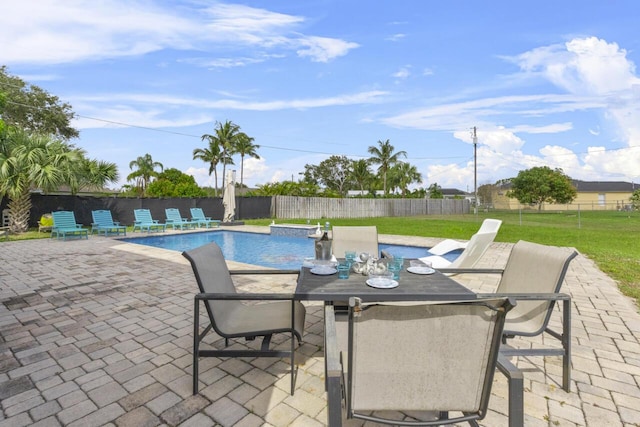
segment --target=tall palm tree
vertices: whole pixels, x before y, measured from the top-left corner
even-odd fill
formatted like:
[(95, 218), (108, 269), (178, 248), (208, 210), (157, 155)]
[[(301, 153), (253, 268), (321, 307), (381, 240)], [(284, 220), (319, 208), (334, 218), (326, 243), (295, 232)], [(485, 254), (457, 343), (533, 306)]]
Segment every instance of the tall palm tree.
[(71, 185), (71, 192), (74, 194), (83, 189), (89, 189), (93, 190), (97, 189), (101, 189), (109, 182), (116, 182), (119, 177), (118, 169), (115, 163), (94, 159), (84, 158), (80, 165), (77, 177), (75, 180), (75, 185)]
[(252, 157), (250, 158), (261, 159), (257, 152), (255, 151), (261, 147), (259, 145), (253, 144), (254, 138), (249, 136), (242, 132), (240, 132), (237, 136), (233, 149), (233, 153), (240, 154), (241, 158), (241, 166), (240, 183), (240, 187), (243, 188), (243, 175), (244, 157), (247, 156)]
[(6, 195), (9, 200), (9, 226), (12, 233), (20, 233), (28, 230), (30, 210), (32, 206), (31, 197), (31, 189), (39, 188), (45, 192), (52, 191), (63, 185), (73, 185), (77, 180), (81, 172), (79, 167), (85, 159), (82, 150), (77, 149), (64, 142), (56, 140), (49, 136), (30, 134), (20, 129), (10, 128), (4, 130), (0, 135), (0, 195)]
[[(223, 180), (226, 172), (226, 165), (230, 164), (234, 164), (231, 155), (234, 155), (233, 147), (235, 146), (237, 137), (240, 132), (240, 127), (232, 122), (227, 120), (225, 123), (217, 122), (214, 130), (214, 134), (204, 134), (200, 139), (209, 141), (209, 147), (212, 154), (219, 153), (214, 167), (216, 184), (215, 182), (216, 193), (217, 195), (217, 164), (222, 162), (223, 168)], [(194, 151), (194, 160), (195, 158), (195, 149)]]
[(218, 193), (218, 188), (217, 165), (222, 159), (222, 149), (215, 137), (206, 134), (202, 136), (202, 140), (209, 140), (209, 145), (205, 148), (197, 148), (193, 150), (193, 158), (194, 160), (198, 159), (203, 161), (209, 163), (209, 176), (214, 172), (215, 194), (217, 197)]
[(145, 154), (144, 156), (140, 156), (135, 160), (130, 162), (129, 167), (131, 169), (138, 168), (126, 177), (128, 181), (135, 180), (136, 182), (136, 186), (141, 196), (144, 195), (152, 177), (157, 177), (159, 173), (154, 170), (159, 167), (162, 172), (163, 168), (162, 163), (153, 161), (151, 154)]
[(378, 170), (383, 176), (383, 189), (385, 196), (388, 195), (387, 188), (387, 173), (390, 167), (397, 163), (401, 157), (406, 158), (406, 152), (402, 151), (394, 152), (395, 149), (388, 139), (384, 141), (378, 140), (378, 147), (374, 146), (369, 146), (368, 151), (372, 156), (370, 159), (371, 163), (379, 164)]
[(396, 186), (400, 188), (403, 199), (406, 195), (410, 184), (416, 183), (422, 183), (422, 177), (416, 167), (406, 162), (398, 162), (389, 171), (392, 176)]

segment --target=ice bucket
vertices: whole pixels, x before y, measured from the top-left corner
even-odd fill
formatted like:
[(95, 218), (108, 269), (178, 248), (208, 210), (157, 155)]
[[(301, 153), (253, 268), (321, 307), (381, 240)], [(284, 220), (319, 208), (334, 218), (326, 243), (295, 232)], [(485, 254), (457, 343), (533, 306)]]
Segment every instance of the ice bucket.
[(332, 240), (317, 240), (315, 243), (315, 256), (316, 260), (331, 260), (332, 256)]

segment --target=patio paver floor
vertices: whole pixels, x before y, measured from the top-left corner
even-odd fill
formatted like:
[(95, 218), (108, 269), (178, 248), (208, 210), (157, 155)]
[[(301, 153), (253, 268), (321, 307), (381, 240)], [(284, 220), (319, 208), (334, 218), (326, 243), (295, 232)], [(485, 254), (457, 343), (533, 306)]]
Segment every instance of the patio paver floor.
[[(200, 395), (191, 395), (191, 362), (193, 297), (196, 286), (190, 266), (179, 253), (122, 243), (112, 238), (91, 236), (89, 240), (58, 241), (49, 239), (0, 243), (0, 426), (79, 426), (104, 425), (125, 426), (162, 425), (316, 426), (326, 425), (326, 397), (324, 392), (322, 346), (322, 306), (318, 303), (309, 303), (305, 341), (296, 354), (300, 365), (295, 396), (288, 395), (289, 378), (287, 361), (275, 359), (201, 359)], [(518, 358), (518, 365), (525, 370), (525, 426), (640, 426), (640, 314), (632, 301), (619, 292), (614, 281), (597, 269), (592, 261), (581, 255), (571, 263), (563, 291), (572, 294), (573, 380), (571, 394), (561, 390), (561, 358)], [(488, 417), (480, 424), (487, 426), (506, 426), (507, 392), (505, 377), (496, 373)], [(243, 291), (292, 292), (296, 279), (239, 277), (238, 286)], [(483, 267), (502, 267), (506, 261), (511, 244), (494, 243), (481, 262)], [(465, 276), (457, 279), (476, 291), (491, 292), (497, 283), (497, 275)], [(438, 241), (421, 238), (380, 235), (381, 242), (430, 245)], [(518, 340), (516, 345), (529, 345), (529, 340)], [(286, 346), (286, 339), (273, 340)]]

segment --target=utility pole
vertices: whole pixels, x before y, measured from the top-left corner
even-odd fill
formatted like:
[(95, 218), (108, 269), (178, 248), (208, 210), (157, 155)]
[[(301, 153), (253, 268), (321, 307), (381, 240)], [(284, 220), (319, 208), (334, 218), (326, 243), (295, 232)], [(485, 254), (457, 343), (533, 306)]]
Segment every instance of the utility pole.
[(478, 214), (478, 205), (477, 182), (477, 137), (476, 128), (474, 125), (473, 130), (473, 136), (474, 158), (474, 214)]

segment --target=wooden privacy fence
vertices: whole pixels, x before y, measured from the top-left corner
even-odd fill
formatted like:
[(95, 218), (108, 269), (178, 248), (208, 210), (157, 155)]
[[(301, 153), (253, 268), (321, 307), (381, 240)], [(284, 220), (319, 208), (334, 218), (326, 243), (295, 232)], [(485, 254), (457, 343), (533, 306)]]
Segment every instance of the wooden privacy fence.
[(286, 219), (305, 218), (309, 219), (324, 218), (357, 218), (380, 217), (394, 217), (428, 215), (438, 215), (465, 214), (470, 212), (470, 201), (461, 199), (377, 199), (355, 198), (328, 198), (284, 196), (275, 196), (272, 205), (271, 216), (278, 219)]

